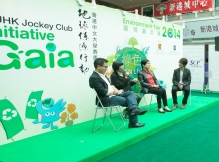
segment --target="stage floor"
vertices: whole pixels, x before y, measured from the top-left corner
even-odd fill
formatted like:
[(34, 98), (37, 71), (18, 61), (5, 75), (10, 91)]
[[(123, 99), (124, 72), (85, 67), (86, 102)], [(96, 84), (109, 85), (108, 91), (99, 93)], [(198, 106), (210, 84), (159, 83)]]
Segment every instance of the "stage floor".
[[(23, 140), (1, 146), (0, 147), (0, 162), (37, 162), (41, 161), (41, 162), (80, 161), (96, 161), (125, 148), (126, 147), (138, 142), (160, 131), (200, 112), (218, 104), (219, 104), (219, 98), (209, 97), (206, 94), (201, 96), (192, 96), (192, 102), (191, 106), (187, 106), (185, 110), (177, 109), (170, 113), (161, 114), (157, 112), (156, 104), (152, 104), (151, 109), (156, 111), (147, 113), (146, 115), (139, 117), (139, 122), (143, 122), (147, 124), (144, 128), (128, 129), (128, 121), (126, 121), (126, 126), (118, 132), (115, 132), (107, 120), (105, 124), (101, 129), (94, 133), (91, 133), (92, 121), (82, 123), (40, 135)], [(116, 118), (112, 118), (116, 125), (120, 125), (120, 121)], [(172, 107), (172, 100), (168, 100), (169, 104), (169, 107)], [(180, 96), (178, 101), (182, 101)]]

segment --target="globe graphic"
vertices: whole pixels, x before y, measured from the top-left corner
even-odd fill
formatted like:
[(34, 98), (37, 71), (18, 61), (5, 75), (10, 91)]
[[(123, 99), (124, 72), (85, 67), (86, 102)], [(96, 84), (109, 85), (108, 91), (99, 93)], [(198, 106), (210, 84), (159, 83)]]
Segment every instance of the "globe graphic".
[(51, 108), (54, 104), (54, 100), (51, 98), (48, 98), (44, 99), (42, 103), (45, 108)]
[(168, 37), (171, 38), (173, 37), (173, 31), (170, 27), (168, 30)]
[(55, 44), (50, 42), (51, 43), (47, 43), (46, 48), (49, 52), (52, 52), (56, 50), (56, 45)]
[[(116, 60), (122, 61), (124, 64), (124, 69), (125, 71), (129, 71), (131, 73), (130, 77), (133, 78), (131, 79), (138, 78), (137, 73), (138, 75), (138, 71), (142, 69), (141, 64), (141, 60), (142, 60), (146, 59), (146, 55), (141, 51), (140, 50), (135, 48), (126, 47), (122, 49), (117, 51), (116, 56)], [(140, 83), (138, 83), (133, 86), (132, 85), (132, 90), (137, 93), (140, 93), (141, 88)]]

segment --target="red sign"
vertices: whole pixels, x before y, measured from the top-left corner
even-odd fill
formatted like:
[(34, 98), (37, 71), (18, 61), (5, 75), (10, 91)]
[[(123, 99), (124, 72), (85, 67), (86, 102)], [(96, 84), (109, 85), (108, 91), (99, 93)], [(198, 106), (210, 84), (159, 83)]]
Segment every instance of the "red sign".
[(196, 11), (203, 10), (208, 10), (208, 9), (213, 7), (213, 5), (212, 0), (173, 0), (175, 1), (163, 2), (165, 3), (154, 4), (154, 17), (158, 17), (166, 15), (170, 15), (179, 13), (183, 13)]

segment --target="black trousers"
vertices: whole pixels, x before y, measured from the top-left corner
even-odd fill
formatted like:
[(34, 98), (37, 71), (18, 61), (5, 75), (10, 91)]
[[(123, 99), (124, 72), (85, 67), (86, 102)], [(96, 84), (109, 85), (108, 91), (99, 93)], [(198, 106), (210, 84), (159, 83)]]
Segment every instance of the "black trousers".
[[(187, 86), (183, 87), (182, 91), (184, 91), (184, 97), (182, 101), (182, 105), (183, 103), (184, 105), (188, 103), (187, 102), (189, 96), (190, 90), (190, 86)], [(178, 86), (174, 85), (172, 88), (172, 94), (173, 104), (178, 104), (177, 99), (177, 91), (181, 91)]]
[(151, 93), (157, 95), (157, 100), (158, 108), (161, 108), (161, 98), (163, 101), (163, 105), (166, 106), (167, 106), (167, 99), (166, 90), (162, 88), (155, 88), (153, 87), (148, 89), (148, 93)]

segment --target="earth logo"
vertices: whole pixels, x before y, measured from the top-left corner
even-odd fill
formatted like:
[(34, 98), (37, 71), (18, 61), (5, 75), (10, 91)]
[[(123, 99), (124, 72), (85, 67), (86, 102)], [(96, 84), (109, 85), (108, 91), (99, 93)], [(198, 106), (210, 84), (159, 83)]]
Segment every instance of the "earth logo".
[[(118, 60), (123, 62), (124, 64), (124, 69), (125, 71), (129, 71), (131, 73), (130, 77), (133, 79), (138, 77), (137, 75), (139, 70), (142, 70), (141, 63), (142, 60), (147, 59), (146, 55), (147, 55), (149, 48), (144, 48), (141, 50), (140, 50), (134, 47), (139, 44), (135, 37), (131, 37), (128, 42), (128, 44), (132, 47), (124, 47), (124, 48), (117, 51), (115, 55), (115, 60)], [(132, 85), (132, 90), (137, 93), (140, 93), (141, 87), (139, 81), (138, 83), (133, 86)]]
[(51, 98), (46, 98), (45, 101), (44, 99), (42, 103), (45, 108), (49, 108), (53, 107), (54, 103), (54, 100)]

